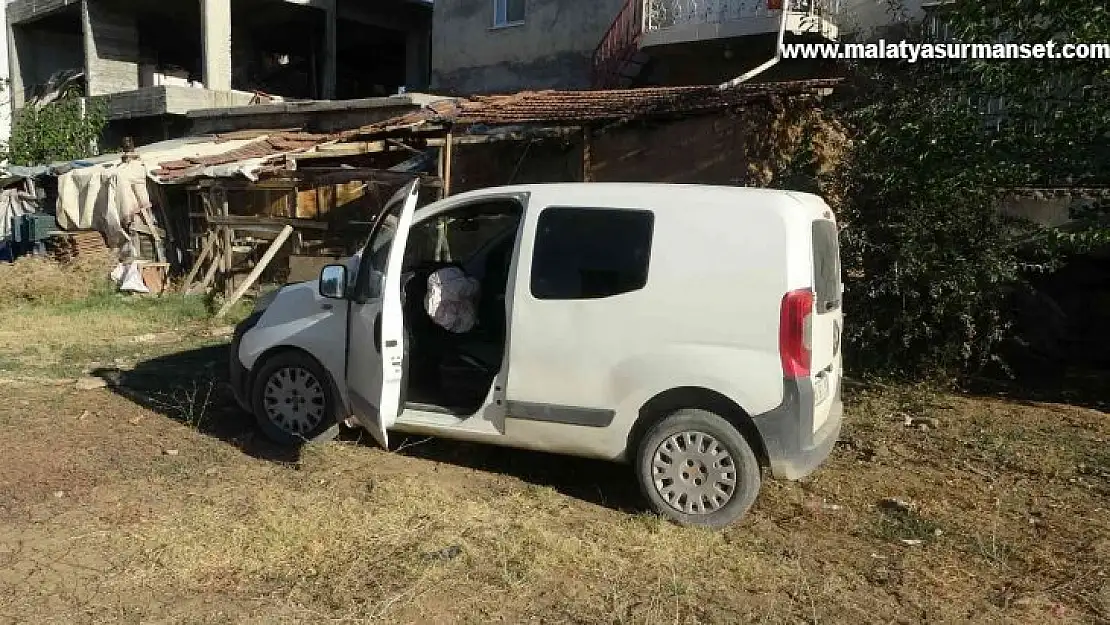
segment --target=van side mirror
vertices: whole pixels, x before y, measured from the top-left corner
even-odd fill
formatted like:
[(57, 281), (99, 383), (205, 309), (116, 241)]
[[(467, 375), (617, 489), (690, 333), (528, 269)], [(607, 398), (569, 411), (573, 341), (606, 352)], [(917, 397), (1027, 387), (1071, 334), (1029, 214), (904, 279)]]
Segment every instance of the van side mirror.
[(321, 271), (320, 275), (318, 288), (321, 296), (330, 299), (345, 299), (347, 295), (347, 266), (339, 264), (326, 265)]

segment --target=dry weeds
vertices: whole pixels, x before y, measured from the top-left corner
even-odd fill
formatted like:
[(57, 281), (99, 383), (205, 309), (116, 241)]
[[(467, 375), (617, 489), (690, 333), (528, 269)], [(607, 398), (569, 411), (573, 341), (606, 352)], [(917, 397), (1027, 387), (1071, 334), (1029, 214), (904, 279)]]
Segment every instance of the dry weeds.
[[(0, 457), (0, 621), (87, 623), (473, 623), (537, 621), (555, 623), (931, 622), (1096, 623), (1110, 617), (1110, 459), (1106, 413), (1077, 407), (947, 395), (906, 388), (855, 393), (843, 439), (829, 463), (806, 484), (767, 483), (750, 519), (719, 533), (675, 527), (637, 511), (634, 482), (622, 466), (432, 440), (389, 454), (353, 439), (289, 454), (268, 447), (221, 393), (206, 397), (200, 429), (169, 407), (109, 389), (86, 392), (29, 383), (1, 388), (0, 433), (9, 447)], [(159, 397), (187, 396), (209, 374), (199, 370), (191, 377), (166, 369)], [(905, 427), (905, 416), (936, 420), (929, 430)], [(907, 511), (883, 509), (887, 497), (906, 500)], [(162, 356), (155, 362), (168, 368), (174, 356)]]
[(27, 256), (19, 258), (13, 263), (0, 263), (0, 307), (20, 303), (59, 304), (81, 300), (95, 294), (110, 290), (110, 272), (117, 262), (112, 253), (106, 250), (101, 254), (84, 255), (69, 263), (61, 263), (48, 258)]

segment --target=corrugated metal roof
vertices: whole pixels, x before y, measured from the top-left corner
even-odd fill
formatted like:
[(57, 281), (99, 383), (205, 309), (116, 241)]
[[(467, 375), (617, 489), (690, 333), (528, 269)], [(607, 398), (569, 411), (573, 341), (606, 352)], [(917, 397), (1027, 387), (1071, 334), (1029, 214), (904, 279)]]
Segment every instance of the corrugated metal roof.
[(814, 80), (756, 84), (721, 90), (716, 85), (584, 91), (531, 91), (508, 95), (476, 96), (436, 102), (420, 111), (363, 127), (348, 134), (362, 136), (387, 133), (429, 124), (482, 125), (532, 124), (537, 123), (561, 124), (603, 121), (677, 114), (691, 114), (780, 97), (806, 97), (839, 84), (839, 79)]
[[(205, 168), (255, 159), (265, 159), (305, 150), (324, 143), (337, 140), (337, 135), (316, 134), (301, 132), (281, 132), (255, 139), (225, 152), (200, 156), (194, 156), (160, 162), (157, 169), (151, 173), (162, 182), (172, 182), (178, 179), (188, 177)], [(225, 138), (215, 143), (242, 141), (234, 138)]]

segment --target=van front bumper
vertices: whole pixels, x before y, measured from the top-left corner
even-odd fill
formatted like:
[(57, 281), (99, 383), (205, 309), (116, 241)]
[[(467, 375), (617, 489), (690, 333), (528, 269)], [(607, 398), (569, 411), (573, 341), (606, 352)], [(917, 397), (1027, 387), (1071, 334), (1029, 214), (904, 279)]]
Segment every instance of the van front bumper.
[(808, 378), (801, 380), (784, 380), (784, 401), (776, 408), (752, 419), (764, 444), (772, 475), (776, 478), (791, 480), (801, 479), (813, 473), (830, 455), (839, 436), (843, 419), (843, 406), (840, 380), (836, 384), (836, 392), (828, 401), (832, 402), (828, 418), (817, 432), (813, 432), (815, 406), (812, 382)]
[(239, 350), (242, 339), (246, 332), (255, 326), (262, 314), (256, 312), (236, 326), (230, 346), (228, 355), (229, 363), (229, 383), (234, 398), (239, 407), (246, 412), (251, 413), (252, 409), (250, 405), (249, 371), (243, 365), (239, 357)]

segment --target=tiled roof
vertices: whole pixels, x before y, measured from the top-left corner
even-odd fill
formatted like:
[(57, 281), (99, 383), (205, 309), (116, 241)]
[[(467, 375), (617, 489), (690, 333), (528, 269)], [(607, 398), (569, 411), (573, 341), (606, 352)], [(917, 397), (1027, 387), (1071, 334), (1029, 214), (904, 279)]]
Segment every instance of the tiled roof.
[(315, 134), (298, 131), (268, 131), (246, 130), (216, 136), (213, 143), (248, 140), (248, 142), (226, 152), (162, 162), (152, 174), (166, 183), (199, 174), (204, 168), (304, 151), (325, 143), (387, 134), (428, 124), (492, 125), (548, 124), (552, 126), (703, 112), (782, 97), (797, 98), (811, 97), (821, 90), (834, 87), (840, 81), (833, 79), (815, 80), (745, 85), (725, 90), (712, 86), (673, 87), (587, 91), (531, 91), (508, 95), (477, 96), (437, 101), (416, 112), (336, 134)]
[(672, 87), (585, 91), (531, 91), (508, 95), (476, 96), (436, 102), (417, 112), (365, 126), (349, 134), (374, 135), (434, 123), (465, 125), (509, 125), (535, 123), (565, 124), (703, 112), (778, 97), (806, 97), (835, 86), (839, 81), (835, 79), (814, 80), (748, 85), (722, 90), (715, 86)]

